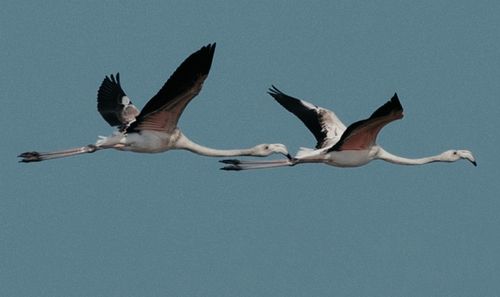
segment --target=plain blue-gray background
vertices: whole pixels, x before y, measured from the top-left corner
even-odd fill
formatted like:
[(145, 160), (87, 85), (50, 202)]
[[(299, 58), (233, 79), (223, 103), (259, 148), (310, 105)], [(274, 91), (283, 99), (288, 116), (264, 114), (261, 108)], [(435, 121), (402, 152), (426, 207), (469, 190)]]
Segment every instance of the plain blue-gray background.
[[(500, 4), (496, 1), (162, 1), (151, 2), (83, 1), (4, 1), (0, 10), (1, 186), (0, 211), (0, 296), (500, 296), (500, 224), (498, 140), (500, 79)], [(368, 116), (397, 90), (405, 109), (405, 118), (384, 128), (378, 142), (392, 153), (410, 157), (433, 155), (452, 148), (473, 150), (479, 165), (476, 169), (467, 162), (407, 167), (376, 161), (362, 168), (342, 169), (318, 164), (248, 172), (220, 172), (218, 160), (180, 151), (149, 155), (112, 151), (34, 164), (17, 163), (16, 155), (23, 151), (61, 149), (94, 142), (97, 136), (113, 132), (96, 111), (96, 91), (105, 75), (120, 71), (123, 87), (137, 106), (142, 107), (189, 54), (210, 42), (218, 42), (213, 67), (200, 95), (188, 106), (179, 124), (185, 134), (198, 143), (217, 148), (249, 147), (261, 142), (285, 143), (293, 153), (301, 146), (313, 146), (316, 142), (304, 125), (265, 94), (272, 83), (292, 95), (331, 109), (347, 124)]]

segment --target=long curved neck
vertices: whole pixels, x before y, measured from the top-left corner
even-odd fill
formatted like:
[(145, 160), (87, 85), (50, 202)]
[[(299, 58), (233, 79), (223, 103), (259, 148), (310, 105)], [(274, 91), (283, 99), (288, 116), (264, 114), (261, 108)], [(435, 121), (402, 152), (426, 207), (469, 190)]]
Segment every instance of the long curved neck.
[(222, 150), (216, 149), (211, 148), (200, 145), (188, 139), (185, 135), (181, 134), (179, 139), (177, 141), (175, 149), (183, 149), (188, 150), (194, 153), (201, 155), (213, 157), (224, 157), (245, 156), (250, 156), (254, 155), (255, 150), (253, 148), (239, 149)]
[(439, 162), (446, 161), (441, 159), (440, 155), (426, 157), (411, 159), (413, 158), (407, 158), (394, 155), (390, 153), (389, 153), (381, 148), (380, 147), (378, 153), (377, 151), (376, 159), (380, 159), (391, 163), (403, 165), (420, 165), (435, 162)]

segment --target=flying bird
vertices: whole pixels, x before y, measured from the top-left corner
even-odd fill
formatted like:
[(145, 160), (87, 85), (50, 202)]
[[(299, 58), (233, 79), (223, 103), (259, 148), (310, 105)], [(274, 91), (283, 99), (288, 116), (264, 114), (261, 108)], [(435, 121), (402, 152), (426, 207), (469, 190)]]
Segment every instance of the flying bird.
[(316, 138), (317, 142), (315, 149), (301, 148), (294, 158), (289, 159), (266, 161), (242, 161), (235, 159), (221, 160), (227, 165), (220, 169), (227, 170), (241, 170), (291, 166), (306, 163), (322, 163), (333, 166), (342, 167), (355, 167), (362, 166), (373, 160), (380, 159), (391, 163), (403, 165), (419, 165), (434, 162), (454, 162), (461, 159), (469, 160), (473, 165), (477, 166), (475, 159), (471, 152), (467, 150), (449, 150), (435, 156), (412, 159), (394, 155), (386, 151), (376, 143), (377, 136), (384, 126), (396, 120), (403, 118), (403, 108), (396, 94), (387, 102), (376, 110), (369, 118), (358, 121), (346, 127), (332, 111), (312, 104), (308, 102), (288, 96), (273, 86), (268, 93), (281, 105), (300, 119)]
[(132, 103), (121, 87), (119, 74), (106, 76), (98, 90), (97, 101), (97, 109), (106, 122), (119, 128), (109, 137), (100, 137), (95, 144), (54, 152), (26, 152), (19, 155), (21, 162), (34, 162), (94, 152), (105, 149), (112, 149), (142, 153), (158, 153), (174, 149), (184, 149), (201, 155), (215, 157), (254, 156), (263, 157), (275, 153), (279, 153), (291, 158), (284, 144), (261, 144), (250, 148), (242, 149), (220, 150), (206, 147), (195, 143), (186, 137), (177, 126), (178, 121), (187, 104), (201, 91), (203, 83), (209, 74), (214, 54), (216, 44), (214, 43), (203, 47), (188, 57), (175, 71), (156, 95), (151, 98), (140, 112)]

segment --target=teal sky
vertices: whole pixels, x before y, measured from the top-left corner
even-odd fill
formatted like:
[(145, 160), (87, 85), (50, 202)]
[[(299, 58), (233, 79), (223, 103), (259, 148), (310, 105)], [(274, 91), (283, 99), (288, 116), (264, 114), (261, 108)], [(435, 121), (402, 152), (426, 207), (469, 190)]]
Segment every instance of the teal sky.
[[(500, 113), (498, 105), (500, 68), (500, 3), (493, 1), (159, 1), (138, 2), (124, 1), (6, 1), (0, 10), (0, 83), (2, 142), (0, 178), (0, 296), (8, 296), (372, 296), (500, 296), (500, 214), (498, 157)], [(112, 130), (96, 111), (96, 92), (105, 75), (120, 72), (123, 89), (141, 108), (188, 55), (211, 42), (218, 42), (212, 69), (200, 95), (186, 108), (179, 125), (185, 134), (197, 143), (217, 148), (244, 148), (260, 143), (285, 143), (293, 154), (302, 146), (314, 146), (315, 140), (302, 123), (276, 103), (266, 92), (272, 83), (286, 93), (333, 110), (347, 124), (366, 117), (397, 92), (406, 112), (404, 119), (385, 127), (377, 142), (392, 153), (409, 157), (433, 155), (448, 149), (469, 149), (477, 156), (478, 168), (466, 162), (408, 167), (375, 161), (361, 168), (346, 169), (317, 165), (244, 172), (221, 172), (218, 160), (180, 151), (149, 155), (112, 151), (32, 164), (17, 163), (16, 155), (27, 150), (48, 151), (93, 143), (99, 135), (110, 135)]]

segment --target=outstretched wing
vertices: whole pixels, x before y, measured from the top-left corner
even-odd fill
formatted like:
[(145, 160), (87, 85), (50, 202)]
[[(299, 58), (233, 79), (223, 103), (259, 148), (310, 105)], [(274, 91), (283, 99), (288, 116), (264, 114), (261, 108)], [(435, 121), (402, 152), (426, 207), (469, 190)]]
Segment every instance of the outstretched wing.
[(356, 122), (350, 125), (345, 131), (338, 142), (327, 151), (329, 152), (333, 151), (352, 150), (362, 150), (367, 149), (375, 144), (377, 135), (384, 126), (393, 121), (403, 118), (403, 108), (396, 93), (390, 100), (380, 107), (367, 119)]
[(140, 111), (134, 106), (121, 87), (119, 73), (117, 73), (116, 78), (112, 75), (105, 77), (98, 91), (97, 98), (97, 108), (102, 117), (112, 126), (121, 126), (125, 127), (135, 120)]
[(199, 50), (188, 57), (176, 70), (160, 90), (144, 107), (134, 123), (133, 122), (127, 130), (128, 132), (140, 130), (149, 130), (169, 132), (176, 128), (178, 120), (187, 105), (201, 90), (203, 83), (209, 74), (214, 54), (216, 44), (214, 43), (203, 47)]
[(317, 141), (316, 148), (318, 149), (330, 146), (336, 143), (346, 128), (344, 124), (339, 120), (335, 113), (327, 109), (317, 106), (305, 101), (286, 95), (274, 86), (267, 92), (277, 101), (277, 102), (300, 119), (313, 134)]

